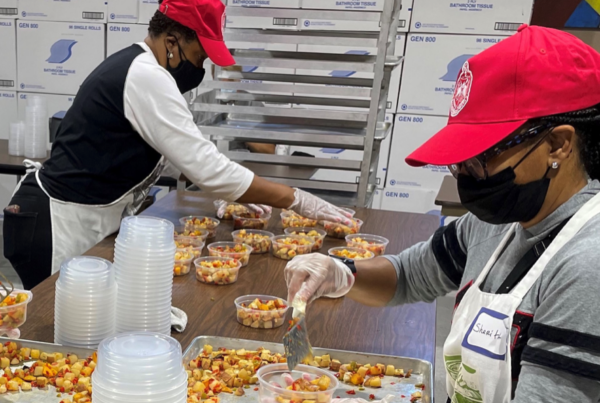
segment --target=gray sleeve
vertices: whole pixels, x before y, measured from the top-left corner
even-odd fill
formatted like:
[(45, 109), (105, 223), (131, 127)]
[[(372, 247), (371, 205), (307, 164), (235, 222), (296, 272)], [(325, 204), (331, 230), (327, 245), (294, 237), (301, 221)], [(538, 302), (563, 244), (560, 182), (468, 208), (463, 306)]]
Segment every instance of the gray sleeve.
[(588, 403), (597, 403), (600, 399), (600, 386), (598, 382), (573, 375), (558, 370), (527, 363), (523, 363), (522, 369), (512, 403), (563, 403), (567, 402)]
[(466, 260), (468, 231), (470, 217), (468, 215), (438, 230), (428, 241), (420, 243), (404, 251), (398, 255), (385, 256), (395, 267), (397, 274), (397, 288), (394, 298), (390, 301), (389, 306), (419, 302), (432, 302), (437, 298), (457, 289), (460, 284)]

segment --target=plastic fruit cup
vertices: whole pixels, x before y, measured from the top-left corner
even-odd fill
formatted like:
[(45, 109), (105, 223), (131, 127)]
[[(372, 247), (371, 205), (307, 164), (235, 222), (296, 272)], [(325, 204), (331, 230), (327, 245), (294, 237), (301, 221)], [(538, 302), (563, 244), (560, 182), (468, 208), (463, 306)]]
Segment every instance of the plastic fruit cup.
[(305, 218), (299, 215), (292, 211), (285, 211), (281, 213), (282, 225), (284, 229), (291, 227), (316, 227), (318, 222), (316, 220)]
[[(248, 295), (237, 298), (235, 304), (237, 312), (237, 321), (244, 326), (261, 329), (270, 329), (279, 327), (283, 325), (285, 320), (285, 317), (289, 307), (287, 301), (277, 297), (262, 295)], [(257, 299), (266, 304), (269, 301), (280, 301), (286, 308), (267, 310), (263, 310), (248, 308), (249, 305), (256, 300)]]
[(202, 242), (206, 242), (210, 232), (208, 229), (203, 229), (199, 228), (190, 230), (186, 230), (186, 226), (179, 226), (175, 228), (175, 238), (180, 237), (180, 236), (194, 238), (202, 240)]
[(237, 282), (239, 271), (241, 267), (241, 263), (237, 260), (218, 257), (202, 257), (194, 261), (196, 269), (196, 277), (198, 281), (208, 284), (219, 285), (227, 285)]
[(191, 232), (201, 230), (208, 230), (208, 238), (216, 237), (216, 230), (220, 223), (220, 221), (216, 219), (208, 217), (200, 216), (188, 216), (180, 219), (180, 223), (185, 226), (185, 231), (189, 231)]
[(270, 232), (259, 230), (240, 230), (232, 232), (232, 237), (234, 242), (239, 243), (244, 243), (252, 248), (252, 254), (263, 254), (269, 252), (272, 243), (271, 238), (274, 237), (274, 234)]
[(188, 247), (197, 248), (203, 248), (205, 244), (205, 241), (201, 238), (199, 237), (185, 236), (178, 235), (180, 236), (175, 236), (174, 240), (177, 248), (184, 248)]
[(347, 235), (358, 234), (363, 224), (363, 221), (359, 219), (351, 219), (352, 223), (350, 225), (346, 225), (339, 223), (327, 221), (324, 221), (324, 228), (328, 236), (335, 238), (344, 239)]
[(284, 229), (285, 234), (290, 235), (310, 236), (315, 242), (315, 243), (312, 249), (313, 252), (320, 250), (322, 248), (324, 239), (327, 234), (324, 230), (316, 228), (310, 227), (292, 227)]
[[(318, 403), (330, 403), (337, 388), (340, 384), (332, 372), (305, 365), (298, 365), (293, 371), (289, 371), (286, 362), (282, 364), (273, 364), (262, 367), (256, 372), (259, 380), (259, 401), (263, 402), (278, 401), (276, 402), (289, 401), (299, 402), (310, 401)], [(308, 380), (320, 379), (322, 377), (326, 377), (328, 384), (326, 390), (322, 391), (309, 392), (288, 390), (288, 386), (283, 376), (287, 376), (292, 382), (301, 378)]]
[(279, 236), (272, 237), (272, 246), (271, 251), (273, 256), (285, 260), (291, 260), (296, 256), (311, 253), (315, 242), (311, 237), (307, 237), (294, 235), (283, 235)]
[(373, 259), (375, 256), (373, 252), (368, 251), (364, 249), (357, 248), (343, 247), (337, 247), (329, 250), (328, 252), (329, 256), (341, 258), (356, 260), (366, 260)]
[(221, 257), (229, 259), (236, 259), (241, 263), (241, 267), (244, 267), (248, 265), (251, 253), (252, 253), (252, 247), (243, 243), (231, 242), (216, 242), (208, 245), (209, 256), (217, 257)]
[(351, 217), (354, 217), (356, 213), (355, 210), (353, 210), (349, 208), (343, 207), (339, 207), (340, 209), (345, 211), (349, 213), (350, 215), (351, 213)]
[(12, 305), (4, 306), (0, 307), (0, 335), (10, 332), (24, 324), (26, 322), (27, 314), (27, 305), (31, 302), (33, 295), (30, 291), (22, 290), (15, 290), (9, 295), (16, 298), (20, 295), (26, 295), (27, 299), (19, 303)]
[(196, 256), (193, 248), (178, 248), (175, 255), (174, 268), (174, 276), (180, 276), (187, 275), (190, 271), (192, 262)]
[[(248, 208), (245, 206), (241, 204), (237, 203), (229, 203), (226, 208), (222, 220), (233, 220), (234, 218), (234, 214), (240, 214), (249, 212)], [(216, 209), (215, 213), (219, 212)]]
[(374, 253), (375, 256), (380, 256), (385, 254), (386, 248), (389, 243), (388, 239), (376, 235), (362, 234), (347, 235), (346, 238), (347, 246), (350, 247), (364, 249)]
[(234, 225), (234, 230), (247, 229), (252, 229), (261, 230), (266, 229), (271, 218), (271, 214), (260, 214), (253, 212), (249, 212), (247, 213), (237, 214), (233, 213)]

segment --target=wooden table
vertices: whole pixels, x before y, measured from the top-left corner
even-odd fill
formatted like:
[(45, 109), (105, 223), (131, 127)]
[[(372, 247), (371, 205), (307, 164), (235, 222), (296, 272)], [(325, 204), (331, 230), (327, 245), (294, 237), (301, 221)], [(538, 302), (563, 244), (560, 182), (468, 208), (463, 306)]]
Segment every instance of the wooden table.
[(461, 203), (458, 192), (456, 179), (452, 176), (446, 176), (443, 180), (440, 190), (434, 203), (442, 207), (442, 215), (459, 217), (465, 215), (468, 211)]
[[(378, 309), (366, 307), (347, 298), (338, 300), (321, 299), (311, 305), (307, 314), (311, 340), (314, 346), (413, 357), (433, 362), (435, 354), (435, 304), (422, 303), (398, 307)], [(270, 330), (253, 329), (237, 324), (233, 299), (246, 294), (261, 294), (287, 297), (287, 292), (283, 272), (286, 262), (268, 255), (252, 255), (248, 268), (242, 269), (237, 283), (226, 286), (205, 285), (197, 281), (193, 272), (186, 276), (174, 278), (173, 305), (182, 309), (188, 314), (189, 322), (184, 334), (172, 333), (185, 349), (194, 338), (200, 335), (214, 335), (274, 342), (281, 342), (286, 327)], [(396, 253), (418, 242), (429, 238), (439, 225), (439, 219), (429, 215), (408, 214), (360, 209), (356, 215), (365, 221), (364, 232), (379, 234), (390, 239), (389, 253)], [(57, 274), (33, 289), (33, 301), (29, 304), (27, 321), (21, 329), (22, 338), (53, 343), (54, 287)], [(197, 192), (172, 192), (143, 213), (168, 219), (176, 223), (180, 217), (191, 215), (214, 215), (212, 201), (204, 198)], [(115, 236), (111, 236), (89, 251), (87, 255), (103, 257), (112, 261)], [(223, 222), (218, 229), (217, 240), (231, 240), (232, 222)], [(283, 233), (277, 210), (271, 220), (269, 230), (277, 234)], [(325, 253), (331, 247), (341, 245), (342, 241), (326, 238), (323, 249)]]

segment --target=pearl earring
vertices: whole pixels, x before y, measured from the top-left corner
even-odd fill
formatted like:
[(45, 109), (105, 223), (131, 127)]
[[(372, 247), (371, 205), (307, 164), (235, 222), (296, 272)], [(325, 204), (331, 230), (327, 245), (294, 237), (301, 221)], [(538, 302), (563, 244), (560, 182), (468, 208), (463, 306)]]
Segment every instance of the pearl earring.
[(552, 163), (552, 168), (554, 169), (558, 169), (559, 165), (559, 163), (555, 161), (555, 162)]
[(174, 55), (172, 54), (174, 53), (169, 52), (168, 54), (168, 58), (171, 59), (172, 59)]

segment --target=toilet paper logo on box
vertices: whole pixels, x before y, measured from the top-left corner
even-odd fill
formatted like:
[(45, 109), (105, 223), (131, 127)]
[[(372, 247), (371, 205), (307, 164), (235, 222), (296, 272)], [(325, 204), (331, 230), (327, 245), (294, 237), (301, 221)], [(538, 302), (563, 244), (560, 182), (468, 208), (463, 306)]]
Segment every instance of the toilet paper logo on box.
[(68, 39), (61, 39), (53, 44), (50, 50), (51, 55), (46, 61), (50, 63), (58, 64), (63, 63), (71, 58), (72, 54), (72, 49), (75, 44), (77, 44), (77, 41)]

